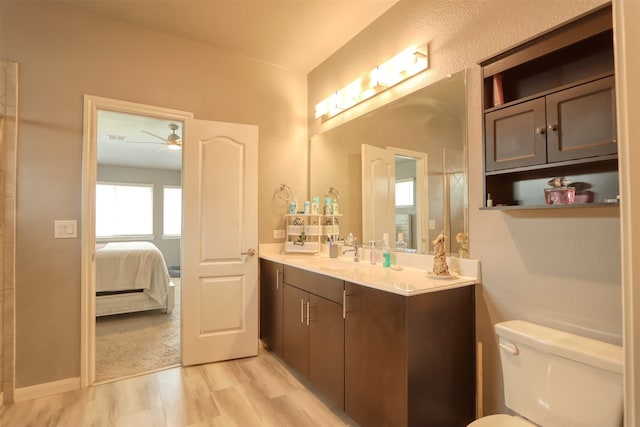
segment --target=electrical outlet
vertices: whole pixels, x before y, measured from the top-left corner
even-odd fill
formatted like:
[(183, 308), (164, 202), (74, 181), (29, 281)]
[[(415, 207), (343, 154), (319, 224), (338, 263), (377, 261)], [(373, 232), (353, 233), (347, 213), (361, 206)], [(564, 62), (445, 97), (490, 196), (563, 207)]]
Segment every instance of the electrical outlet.
[(277, 230), (273, 230), (273, 237), (274, 239), (285, 238), (285, 230), (279, 229), (275, 229)]
[(434, 220), (429, 220), (428, 224), (429, 230), (435, 230), (436, 226), (436, 221)]

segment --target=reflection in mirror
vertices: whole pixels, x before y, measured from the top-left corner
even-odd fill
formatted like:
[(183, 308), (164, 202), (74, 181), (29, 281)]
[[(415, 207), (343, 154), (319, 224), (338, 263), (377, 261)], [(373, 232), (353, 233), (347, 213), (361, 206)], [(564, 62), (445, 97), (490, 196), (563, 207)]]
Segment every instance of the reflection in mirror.
[(457, 233), (467, 233), (468, 207), (466, 157), (466, 95), (465, 72), (462, 71), (359, 117), (311, 138), (310, 155), (310, 196), (323, 195), (329, 186), (340, 190), (341, 232), (343, 238), (351, 232), (360, 242), (382, 241), (383, 233), (389, 233), (392, 247), (401, 233), (410, 250), (420, 253), (430, 253), (433, 249), (433, 241), (442, 230), (447, 237), (447, 252), (458, 254)]

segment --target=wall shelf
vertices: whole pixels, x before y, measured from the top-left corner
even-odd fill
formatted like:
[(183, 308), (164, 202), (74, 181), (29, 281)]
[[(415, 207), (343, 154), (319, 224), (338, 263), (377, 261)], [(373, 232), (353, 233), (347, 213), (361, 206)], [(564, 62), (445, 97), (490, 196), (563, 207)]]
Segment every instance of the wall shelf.
[(605, 208), (619, 208), (619, 203), (581, 203), (577, 204), (551, 205), (528, 205), (524, 206), (522, 205), (504, 206), (482, 207), (478, 209), (485, 211), (513, 211), (517, 210), (520, 211), (531, 210), (568, 209), (582, 209)]

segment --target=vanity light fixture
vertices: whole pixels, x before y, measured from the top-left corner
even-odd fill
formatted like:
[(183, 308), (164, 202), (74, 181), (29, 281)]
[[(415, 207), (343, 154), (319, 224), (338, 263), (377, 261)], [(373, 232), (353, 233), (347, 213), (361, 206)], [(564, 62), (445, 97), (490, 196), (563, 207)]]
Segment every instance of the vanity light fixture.
[(324, 121), (360, 103), (369, 98), (382, 92), (419, 73), (428, 68), (428, 46), (426, 45), (419, 49), (412, 47), (406, 49), (384, 63), (371, 70), (363, 76), (355, 80), (319, 103), (315, 107), (315, 118), (320, 118)]

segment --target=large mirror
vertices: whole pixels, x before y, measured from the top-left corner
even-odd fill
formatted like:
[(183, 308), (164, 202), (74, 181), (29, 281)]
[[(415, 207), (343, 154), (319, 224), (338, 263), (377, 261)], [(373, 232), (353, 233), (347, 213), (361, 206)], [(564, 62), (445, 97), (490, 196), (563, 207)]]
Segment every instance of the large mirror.
[(401, 232), (409, 252), (432, 253), (434, 240), (443, 230), (447, 238), (447, 251), (451, 254), (458, 254), (460, 246), (456, 238), (461, 232), (467, 237), (468, 214), (466, 124), (466, 76), (464, 70), (311, 138), (310, 155), (310, 196), (324, 196), (331, 187), (339, 191), (340, 219), (340, 233), (343, 238), (350, 233), (364, 244), (375, 239), (380, 247), (384, 232), (389, 234), (391, 246), (395, 244)]

